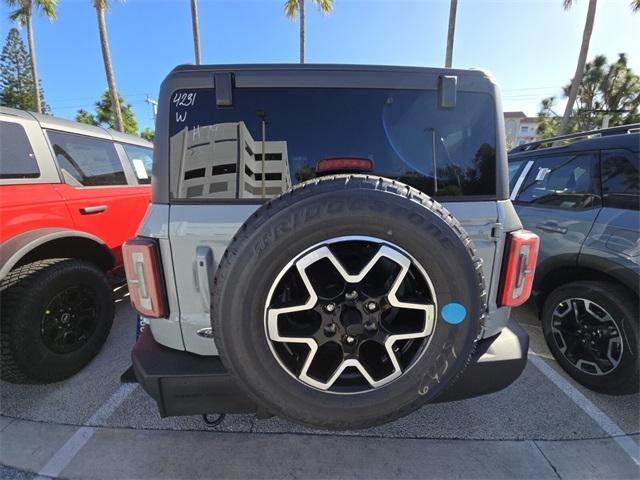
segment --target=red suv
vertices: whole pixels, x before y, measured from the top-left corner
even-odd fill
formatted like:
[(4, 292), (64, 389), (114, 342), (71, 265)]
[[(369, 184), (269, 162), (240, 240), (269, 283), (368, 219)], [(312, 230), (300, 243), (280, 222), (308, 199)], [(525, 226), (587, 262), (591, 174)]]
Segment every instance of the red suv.
[(140, 138), (101, 128), (8, 108), (0, 107), (0, 377), (6, 381), (43, 383), (62, 380), (78, 372), (96, 355), (108, 336), (114, 317), (113, 286), (122, 268), (121, 244), (134, 236), (149, 203), (151, 174), (152, 145)]

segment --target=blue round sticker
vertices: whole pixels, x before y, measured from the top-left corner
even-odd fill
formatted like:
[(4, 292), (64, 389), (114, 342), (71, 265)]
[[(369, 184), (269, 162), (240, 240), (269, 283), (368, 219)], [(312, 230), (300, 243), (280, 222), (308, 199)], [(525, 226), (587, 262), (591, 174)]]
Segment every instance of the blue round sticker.
[(466, 315), (466, 310), (464, 306), (458, 303), (449, 303), (442, 308), (441, 314), (444, 321), (450, 324), (459, 324), (465, 319)]

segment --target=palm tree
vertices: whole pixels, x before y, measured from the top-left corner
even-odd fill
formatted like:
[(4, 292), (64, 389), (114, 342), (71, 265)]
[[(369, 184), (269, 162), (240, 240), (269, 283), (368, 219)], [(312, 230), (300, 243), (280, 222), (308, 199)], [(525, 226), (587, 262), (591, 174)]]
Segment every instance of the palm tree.
[[(301, 64), (305, 63), (305, 17), (304, 8), (305, 0), (285, 0), (284, 9), (286, 16), (294, 21), (299, 11), (300, 23), (300, 62)], [(334, 0), (312, 0), (313, 3), (316, 4), (322, 13), (327, 14), (333, 10)]]
[[(597, 0), (589, 0), (589, 3), (580, 52), (576, 69), (569, 92), (568, 99), (564, 114), (559, 127), (559, 135), (564, 134), (576, 100), (579, 86), (582, 80), (592, 32), (594, 23)], [(568, 10), (573, 4), (575, 0), (563, 0), (564, 10)]]
[(33, 81), (35, 109), (36, 113), (42, 113), (42, 101), (40, 93), (40, 84), (36, 64), (36, 56), (32, 20), (34, 9), (40, 9), (49, 20), (54, 20), (56, 17), (57, 0), (5, 0), (10, 7), (18, 7), (10, 15), (11, 21), (17, 21), (19, 25), (26, 25), (27, 30), (30, 59)]
[(199, 24), (197, 4), (197, 0), (191, 0), (191, 7), (192, 25), (194, 46), (195, 56), (195, 64), (198, 65), (201, 63), (200, 49), (199, 30)]
[(105, 18), (105, 13), (109, 6), (109, 0), (92, 0), (96, 10), (101, 46), (104, 64), (113, 111), (115, 123), (115, 128), (120, 131), (124, 131), (121, 107), (116, 87), (107, 34)]
[(457, 7), (458, 0), (451, 0), (450, 3), (449, 22), (448, 27), (447, 42), (445, 64), (445, 68), (451, 68), (452, 64), (453, 45), (454, 43), (455, 27)]

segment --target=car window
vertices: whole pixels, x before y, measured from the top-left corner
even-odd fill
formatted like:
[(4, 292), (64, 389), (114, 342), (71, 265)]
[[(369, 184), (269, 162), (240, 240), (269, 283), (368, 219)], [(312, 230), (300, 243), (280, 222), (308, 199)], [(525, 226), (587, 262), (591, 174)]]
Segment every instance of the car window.
[(602, 187), (604, 203), (605, 207), (640, 210), (640, 180), (639, 169), (640, 157), (638, 153), (634, 153), (623, 150), (614, 150), (612, 151), (602, 152)]
[(2, 121), (0, 124), (0, 178), (36, 178), (40, 176), (40, 173), (34, 153), (27, 136), (26, 132), (22, 126), (16, 123)]
[(524, 183), (516, 200), (519, 203), (565, 209), (584, 209), (597, 207), (601, 204), (598, 185), (597, 155), (591, 153), (543, 157), (538, 159), (531, 169)]
[(57, 162), (65, 177), (70, 176), (82, 186), (99, 186), (126, 185), (127, 183), (121, 162), (112, 141), (55, 131), (47, 131)]
[(153, 151), (152, 149), (143, 147), (126, 144), (122, 145), (131, 164), (139, 183), (142, 184), (151, 184), (151, 179), (152, 167)]
[(494, 99), (490, 95), (458, 91), (455, 108), (439, 108), (438, 92), (429, 90), (326, 88), (239, 88), (234, 90), (233, 105), (217, 109), (214, 89), (177, 90), (171, 97), (169, 133), (171, 192), (175, 199), (251, 199), (278, 195), (294, 184), (319, 176), (318, 163), (328, 159), (368, 159), (372, 165), (372, 173), (401, 181), (431, 195), (439, 196), (496, 195), (496, 135)]
[(524, 166), (530, 159), (523, 159), (521, 160), (513, 161), (509, 161), (508, 168), (509, 183), (510, 187), (510, 191), (512, 191), (521, 173)]

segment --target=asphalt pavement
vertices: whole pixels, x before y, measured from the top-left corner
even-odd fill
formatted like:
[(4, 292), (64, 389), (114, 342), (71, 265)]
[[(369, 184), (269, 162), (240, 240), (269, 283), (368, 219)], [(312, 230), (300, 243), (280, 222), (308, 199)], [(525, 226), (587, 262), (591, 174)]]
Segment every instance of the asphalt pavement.
[(640, 399), (639, 395), (611, 396), (593, 393), (572, 381), (557, 365), (546, 347), (534, 310), (529, 305), (514, 311), (514, 317), (527, 329), (531, 339), (530, 361), (521, 377), (509, 388), (491, 395), (452, 403), (428, 405), (408, 417), (380, 427), (353, 432), (331, 432), (308, 429), (277, 418), (259, 420), (249, 415), (229, 415), (223, 423), (211, 429), (198, 417), (159, 418), (154, 402), (136, 384), (120, 385), (119, 376), (130, 365), (129, 354), (135, 339), (135, 316), (126, 298), (119, 302), (113, 330), (103, 350), (87, 368), (69, 380), (51, 385), (0, 385), (0, 477), (18, 479), (39, 477), (87, 478), (330, 478), (640, 478)]

